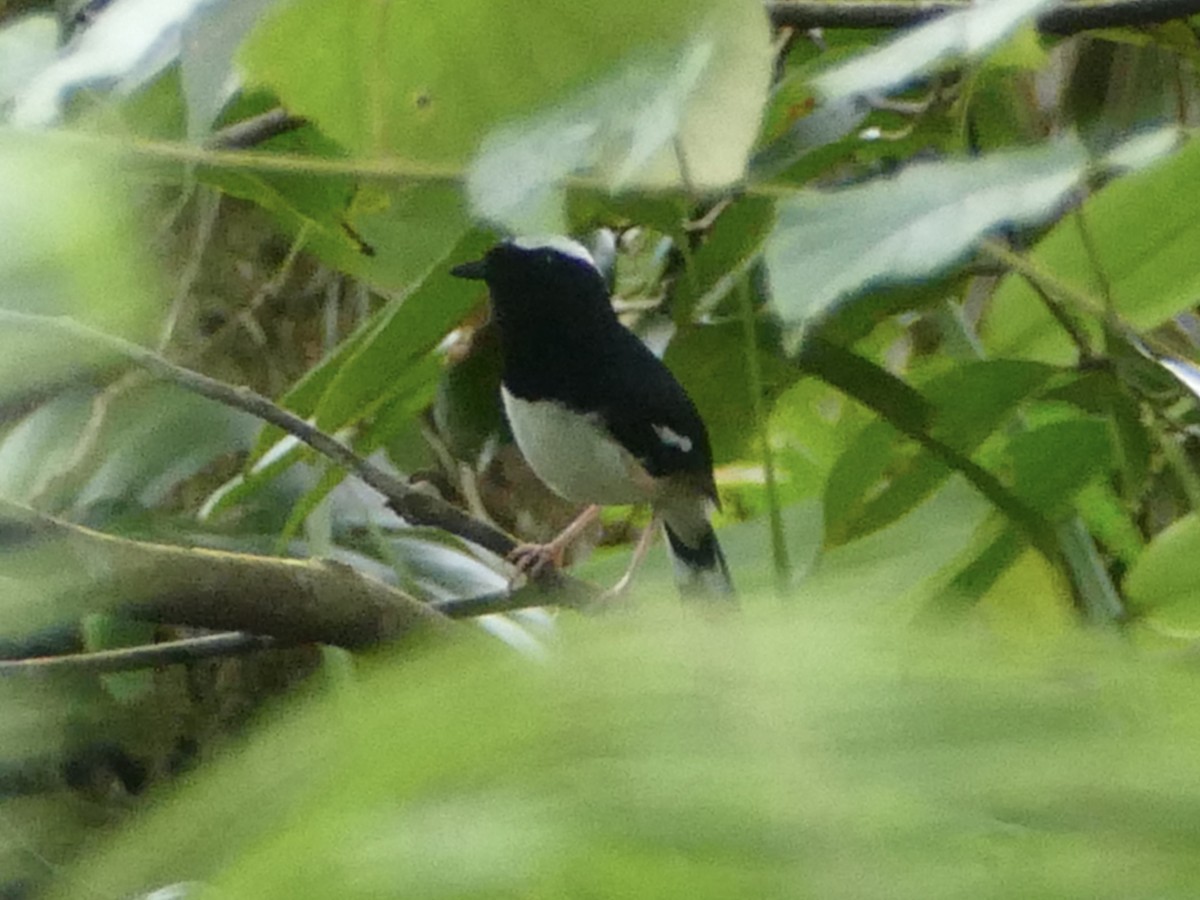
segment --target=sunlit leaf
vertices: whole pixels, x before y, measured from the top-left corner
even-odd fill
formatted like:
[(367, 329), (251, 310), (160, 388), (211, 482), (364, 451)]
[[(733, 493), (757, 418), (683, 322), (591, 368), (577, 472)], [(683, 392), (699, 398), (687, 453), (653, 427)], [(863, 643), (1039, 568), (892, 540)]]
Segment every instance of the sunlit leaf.
[[(249, 41), (242, 57), (251, 81), (274, 89), (291, 112), (312, 119), (325, 133), (355, 155), (393, 155), (412, 161), (414, 175), (440, 175), (463, 166), (481, 150), (470, 176), (470, 191), (478, 214), (520, 228), (561, 226), (559, 198), (547, 193), (561, 176), (588, 167), (612, 187), (631, 183), (676, 184), (681, 180), (677, 155), (684, 156), (687, 182), (697, 186), (723, 184), (740, 177), (756, 132), (770, 76), (769, 34), (762, 9), (730, 0), (644, 4), (623, 0), (582, 11), (552, 3), (487, 3), (465, 0), (430, 5), (411, 1), (386, 5), (330, 6), (317, 0), (299, 0), (267, 19)], [(463, 49), (470, 47), (470, 63), (462, 64)]]
[(769, 65), (763, 23), (751, 7), (709, 2), (707, 18), (703, 6), (694, 10), (698, 17), (687, 33), (690, 37), (669, 50), (623, 60), (615, 73), (545, 112), (503, 126), (487, 135), (469, 174), (467, 188), (478, 215), (518, 231), (563, 231), (563, 198), (557, 183), (574, 172), (588, 172), (614, 191), (632, 184), (651, 186), (681, 186), (702, 190), (723, 186), (740, 178), (757, 132), (761, 107), (765, 100)]
[(885, 45), (820, 76), (816, 81), (817, 88), (828, 97), (833, 98), (854, 94), (880, 93), (904, 86), (939, 63), (954, 58), (975, 58), (996, 46), (1020, 26), (1057, 0), (981, 0), (961, 10), (943, 15), (924, 25), (913, 28)]
[(1035, 149), (1000, 153), (977, 160), (914, 164), (896, 176), (836, 191), (801, 191), (779, 204), (779, 225), (767, 244), (766, 258), (771, 271), (774, 307), (789, 322), (808, 321), (824, 312), (831, 304), (868, 286), (927, 277), (962, 259), (979, 239), (1006, 225), (1039, 221), (1056, 211), (1083, 174), (1088, 157), (1077, 140), (1065, 139)]
[(20, 88), (55, 59), (58, 47), (58, 24), (54, 15), (45, 14), (26, 16), (10, 22), (0, 30), (0, 103), (5, 103)]
[(1149, 616), (1154, 623), (1170, 630), (1183, 632), (1193, 637), (1200, 635), (1200, 516), (1192, 513), (1176, 521), (1153, 539), (1126, 576), (1124, 584), (1125, 591), (1136, 612)]
[(126, 93), (143, 85), (159, 73), (178, 56), (183, 26), (206, 0), (115, 0), (100, 9), (94, 20), (53, 64), (44, 69), (17, 94), (11, 121), (21, 125), (49, 125), (57, 122), (71, 93), (84, 85), (103, 83), (113, 84), (118, 92)]
[[(1117, 313), (1136, 329), (1150, 328), (1191, 307), (1200, 293), (1200, 271), (1194, 250), (1200, 240), (1200, 210), (1183, 187), (1200, 180), (1200, 145), (1192, 143), (1176, 154), (1146, 169), (1118, 177), (1087, 200), (1077, 214), (1065, 218), (1029, 254), (1032, 263), (1058, 280), (1100, 301), (1109, 293)], [(983, 332), (989, 351), (996, 355), (1016, 356), (1060, 363), (1071, 361), (1077, 349), (1024, 278), (1010, 274), (996, 291)], [(1149, 150), (1161, 150), (1163, 142), (1156, 138)], [(1094, 251), (1094, 258), (1085, 241), (1084, 229)], [(1097, 322), (1088, 331), (1098, 336)]]
[(181, 87), (187, 106), (187, 134), (194, 139), (203, 137), (240, 84), (233, 63), (240, 44), (265, 11), (280, 0), (206, 0), (186, 26), (186, 37), (180, 48)]

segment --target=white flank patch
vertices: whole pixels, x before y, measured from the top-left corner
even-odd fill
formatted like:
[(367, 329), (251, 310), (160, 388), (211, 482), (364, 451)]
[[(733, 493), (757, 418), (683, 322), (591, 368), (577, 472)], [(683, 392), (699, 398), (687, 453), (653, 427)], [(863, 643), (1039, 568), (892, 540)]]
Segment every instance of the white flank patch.
[(525, 401), (502, 389), (504, 405), (517, 445), (538, 478), (562, 497), (577, 502), (610, 505), (636, 504), (652, 500), (650, 478), (637, 461), (610, 437), (604, 429), (589, 418), (551, 401)]
[(514, 238), (511, 242), (513, 246), (526, 250), (549, 249), (568, 257), (583, 261), (593, 268), (598, 270), (595, 260), (585, 246), (570, 238), (559, 235), (532, 235)]
[(684, 453), (690, 453), (693, 447), (693, 441), (689, 438), (676, 432), (668, 426), (662, 425), (651, 425), (654, 431), (661, 441), (665, 444), (676, 448), (680, 450)]

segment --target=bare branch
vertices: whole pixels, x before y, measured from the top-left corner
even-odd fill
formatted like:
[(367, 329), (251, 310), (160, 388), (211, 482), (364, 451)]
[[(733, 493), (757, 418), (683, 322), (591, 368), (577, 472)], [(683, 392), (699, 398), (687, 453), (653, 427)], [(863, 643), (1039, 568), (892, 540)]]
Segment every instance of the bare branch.
[[(210, 658), (238, 656), (288, 646), (274, 637), (238, 631), (230, 631), (214, 634), (125, 648), (0, 661), (0, 677), (42, 677), (66, 671), (100, 674), (187, 664)], [(519, 590), (437, 602), (428, 605), (430, 609), (450, 619), (464, 619), (544, 605), (553, 600), (561, 601), (570, 595), (557, 594), (553, 599), (540, 589), (528, 587)], [(594, 599), (594, 594), (589, 592), (577, 599)]]
[[(774, 26), (805, 30), (815, 28), (848, 28), (855, 29), (908, 27), (968, 7), (967, 2), (841, 2), (772, 0), (764, 4)], [(1094, 3), (1072, 2), (1050, 9), (1036, 20), (1038, 29), (1047, 34), (1069, 35), (1093, 29), (1151, 25), (1188, 17), (1200, 13), (1200, 0), (1108, 0)]]
[(417, 631), (426, 631), (447, 621), (440, 613), (405, 593), (338, 562), (270, 557), (144, 542), (114, 537), (49, 517), (13, 503), (0, 500), (0, 526), (8, 591), (21, 584), (38, 597), (35, 614), (51, 621), (69, 620), (92, 612), (114, 612), (149, 622), (267, 635), (286, 643), (326, 643), (353, 649), (395, 641)]
[(474, 518), (438, 497), (415, 488), (357, 455), (334, 438), (249, 388), (233, 386), (170, 362), (154, 351), (118, 337), (100, 332), (67, 317), (51, 317), (0, 309), (0, 325), (49, 330), (93, 346), (102, 347), (132, 361), (156, 377), (228, 406), (242, 410), (293, 435), (385, 496), (391, 509), (411, 523), (436, 527), (455, 534), (500, 556), (507, 556), (517, 545), (514, 538), (497, 528)]
[(305, 119), (289, 115), (282, 107), (277, 107), (262, 114), (233, 124), (213, 134), (206, 143), (209, 147), (217, 149), (243, 149), (257, 145), (279, 135), (293, 131), (307, 124)]

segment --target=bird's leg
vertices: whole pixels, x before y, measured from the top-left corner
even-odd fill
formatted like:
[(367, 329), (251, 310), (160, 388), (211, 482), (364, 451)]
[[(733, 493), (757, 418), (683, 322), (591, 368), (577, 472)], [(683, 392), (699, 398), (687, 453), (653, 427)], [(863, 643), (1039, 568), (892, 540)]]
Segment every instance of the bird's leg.
[(636, 571), (644, 560), (653, 541), (654, 536), (658, 529), (659, 519), (655, 514), (644, 530), (634, 550), (630, 563), (625, 572), (613, 587), (605, 591), (601, 597), (605, 600), (618, 599), (629, 587)]
[(565, 550), (598, 516), (602, 507), (598, 505), (590, 505), (568, 525), (549, 543), (541, 544), (520, 544), (508, 556), (509, 561), (517, 568), (518, 572), (534, 579), (549, 565), (560, 569)]

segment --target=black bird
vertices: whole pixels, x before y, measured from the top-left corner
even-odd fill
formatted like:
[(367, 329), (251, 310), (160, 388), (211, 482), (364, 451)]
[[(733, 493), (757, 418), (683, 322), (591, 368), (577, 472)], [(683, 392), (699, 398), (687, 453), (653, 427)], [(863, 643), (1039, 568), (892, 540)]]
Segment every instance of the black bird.
[[(519, 548), (515, 558), (521, 568), (535, 571), (551, 559), (558, 560), (564, 547), (601, 506), (648, 503), (663, 526), (675, 563), (676, 579), (684, 596), (733, 598), (733, 587), (720, 546), (709, 521), (709, 507), (719, 503), (713, 476), (711, 450), (706, 428), (689, 396), (663, 363), (616, 317), (604, 278), (586, 248), (572, 239), (557, 237), (520, 237), (494, 246), (482, 259), (454, 267), (452, 275), (487, 282), (502, 349), (502, 399), (516, 442), (536, 475), (555, 492), (571, 501), (594, 505), (547, 546)], [(648, 542), (643, 540), (617, 590), (625, 586)]]

